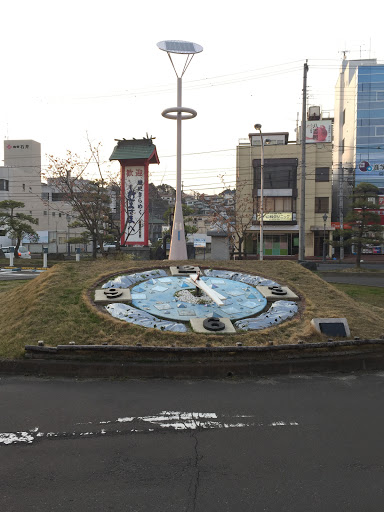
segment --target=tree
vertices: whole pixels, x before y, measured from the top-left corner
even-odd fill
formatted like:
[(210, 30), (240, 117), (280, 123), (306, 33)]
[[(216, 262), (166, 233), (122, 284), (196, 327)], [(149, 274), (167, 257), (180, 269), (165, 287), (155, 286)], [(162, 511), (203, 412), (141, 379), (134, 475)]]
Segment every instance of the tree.
[(19, 212), (17, 210), (25, 207), (25, 203), (11, 200), (0, 201), (0, 222), (4, 227), (5, 230), (11, 238), (16, 240), (15, 248), (14, 252), (15, 258), (18, 258), (18, 251), (22, 239), (26, 236), (37, 239), (37, 234), (31, 224), (37, 225), (38, 220), (30, 215)]
[(383, 228), (380, 223), (380, 216), (376, 211), (379, 189), (375, 186), (368, 183), (360, 183), (354, 189), (352, 193), (352, 210), (345, 218), (345, 224), (351, 227), (347, 229), (337, 230), (335, 233), (335, 238), (340, 236), (344, 239), (342, 243), (337, 241), (333, 242), (333, 246), (353, 246), (356, 253), (356, 267), (360, 268), (361, 257), (363, 249), (371, 248), (374, 245), (379, 245), (383, 243)]
[[(197, 232), (197, 227), (185, 223), (191, 221), (190, 216), (194, 214), (194, 210), (185, 204), (182, 204), (182, 208), (184, 223), (184, 228), (185, 234), (192, 234)], [(170, 225), (172, 230), (172, 224), (174, 211), (174, 207), (169, 207), (165, 212), (163, 216), (163, 220)]]
[[(71, 205), (75, 218), (69, 227), (78, 228), (86, 229), (80, 236), (92, 241), (92, 256), (96, 258), (98, 246), (102, 248), (105, 240), (110, 211), (111, 197), (109, 191), (109, 183), (102, 173), (100, 155), (99, 156), (100, 143), (95, 146), (89, 143), (90, 154), (83, 161), (76, 155), (68, 150), (65, 158), (59, 158), (49, 155), (49, 169), (50, 181), (59, 191), (62, 195), (62, 200)], [(91, 163), (95, 164), (99, 177), (88, 179), (83, 179), (89, 169)]]
[[(248, 189), (246, 183), (237, 182), (237, 186), (236, 191), (231, 191), (233, 195), (233, 201), (226, 201), (223, 194), (212, 197), (202, 195), (199, 199), (209, 207), (210, 212), (211, 228), (226, 233), (233, 252), (237, 252), (240, 260), (245, 252), (244, 247), (246, 239), (253, 225), (253, 203), (249, 199)], [(221, 176), (224, 191), (229, 190)]]

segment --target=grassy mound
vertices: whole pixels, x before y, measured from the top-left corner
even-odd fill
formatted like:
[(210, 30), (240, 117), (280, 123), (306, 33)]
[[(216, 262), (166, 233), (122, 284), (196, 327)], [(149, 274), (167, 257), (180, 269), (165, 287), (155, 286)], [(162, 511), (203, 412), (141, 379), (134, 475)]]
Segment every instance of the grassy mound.
[[(301, 341), (311, 342), (325, 340), (311, 329), (310, 320), (315, 317), (347, 317), (352, 336), (364, 338), (376, 338), (384, 333), (384, 317), (377, 308), (370, 308), (358, 303), (344, 293), (295, 262), (281, 261), (207, 262), (211, 268), (223, 268), (267, 277), (290, 287), (301, 297), (299, 314), (293, 319), (273, 328), (231, 335), (204, 335), (193, 333), (173, 333), (143, 328), (115, 319), (92, 304), (93, 289), (111, 275), (134, 272), (151, 268), (169, 267), (168, 262), (100, 261), (92, 262), (67, 263), (56, 265), (33, 280), (2, 295), (2, 306), (0, 312), (1, 331), (0, 338), (0, 357), (11, 358), (22, 356), (25, 344), (34, 344), (40, 339), (51, 345), (66, 344), (73, 340), (79, 344), (136, 344), (159, 346), (200, 346), (209, 342), (213, 345), (233, 345), (239, 340), (245, 345), (262, 345), (271, 340), (280, 344)], [(188, 260), (188, 264), (202, 264)]]

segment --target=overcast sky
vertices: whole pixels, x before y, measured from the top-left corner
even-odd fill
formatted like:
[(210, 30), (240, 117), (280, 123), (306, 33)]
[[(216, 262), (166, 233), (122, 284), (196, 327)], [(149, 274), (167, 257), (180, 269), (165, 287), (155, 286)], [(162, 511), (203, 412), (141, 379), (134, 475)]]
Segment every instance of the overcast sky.
[(228, 187), (235, 184), (235, 149), (240, 138), (247, 138), (255, 123), (261, 123), (264, 131), (288, 131), (294, 141), (297, 115), (301, 116), (303, 64), (308, 59), (308, 105), (322, 105), (323, 111), (333, 113), (334, 89), (344, 49), (349, 59), (374, 57), (384, 62), (384, 41), (382, 37), (382, 3), (377, 0), (364, 4), (353, 1), (348, 3), (325, 0), (321, 2), (295, 1), (258, 2), (246, 0), (228, 3), (215, 0), (173, 1), (68, 0), (64, 2), (20, 0), (16, 2), (2, 2), (0, 37), (3, 58), (2, 63), (0, 106), (0, 128), (3, 139), (32, 139), (41, 142), (43, 154), (64, 156), (67, 149), (83, 156), (87, 148), (87, 133), (91, 140), (103, 144), (103, 157), (107, 162), (115, 144), (113, 139), (154, 136), (161, 164), (150, 166), (152, 182), (175, 184), (176, 122), (161, 117), (162, 110), (176, 105), (176, 76), (166, 53), (156, 47), (157, 42), (168, 39), (192, 41), (203, 46), (204, 51), (194, 57), (183, 79), (183, 106), (198, 110), (197, 118), (183, 122), (183, 180), (185, 190), (216, 191), (222, 174)]

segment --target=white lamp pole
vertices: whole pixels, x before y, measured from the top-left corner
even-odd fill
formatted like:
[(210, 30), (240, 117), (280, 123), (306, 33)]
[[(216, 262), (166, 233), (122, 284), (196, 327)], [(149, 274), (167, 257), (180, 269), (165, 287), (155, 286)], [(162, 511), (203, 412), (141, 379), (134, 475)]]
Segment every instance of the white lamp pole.
[[(176, 199), (171, 240), (169, 256), (169, 260), (183, 260), (187, 259), (187, 254), (183, 216), (182, 208), (181, 173), (181, 121), (194, 118), (198, 114), (195, 110), (188, 108), (182, 107), (182, 78), (195, 53), (200, 53), (203, 49), (200, 45), (191, 42), (174, 40), (159, 42), (157, 45), (160, 49), (167, 52), (177, 77), (177, 107), (168, 108), (162, 112), (162, 116), (170, 119), (177, 120), (177, 169), (176, 192)], [(186, 61), (179, 77), (171, 57), (171, 53), (182, 54), (186, 55)]]
[(263, 245), (264, 226), (263, 222), (264, 212), (264, 144), (263, 135), (261, 129), (261, 124), (254, 124), (254, 128), (260, 132), (261, 146), (261, 171), (260, 178), (261, 176), (260, 183), (260, 241), (259, 258), (261, 262), (264, 256)]

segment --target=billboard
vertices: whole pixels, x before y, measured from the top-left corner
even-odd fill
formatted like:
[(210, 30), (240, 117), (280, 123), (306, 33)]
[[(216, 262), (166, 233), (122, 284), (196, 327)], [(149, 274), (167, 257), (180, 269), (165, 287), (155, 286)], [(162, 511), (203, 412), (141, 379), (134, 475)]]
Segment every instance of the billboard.
[(306, 121), (306, 143), (332, 142), (332, 121), (328, 120), (316, 120), (312, 121)]
[[(360, 153), (359, 155), (361, 159), (357, 162), (355, 174), (356, 180), (356, 184), (363, 182), (367, 182), (375, 185), (379, 187), (384, 187), (384, 158), (376, 154), (373, 156), (368, 156), (368, 154), (364, 154)], [(378, 157), (379, 158), (374, 158), (374, 156)]]
[(148, 187), (145, 181), (145, 170), (144, 166), (124, 166), (122, 180), (122, 209), (121, 207), (122, 226), (124, 234), (122, 238), (122, 245), (129, 244), (148, 245), (147, 235), (145, 227), (146, 213), (145, 207), (147, 199)]

